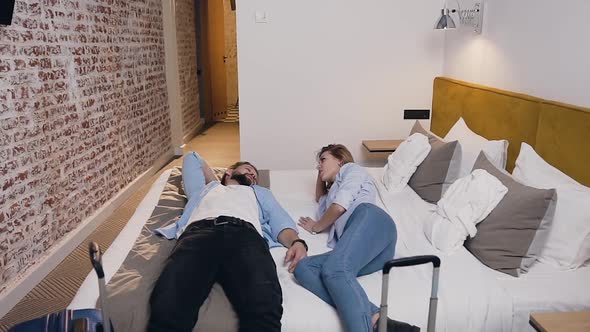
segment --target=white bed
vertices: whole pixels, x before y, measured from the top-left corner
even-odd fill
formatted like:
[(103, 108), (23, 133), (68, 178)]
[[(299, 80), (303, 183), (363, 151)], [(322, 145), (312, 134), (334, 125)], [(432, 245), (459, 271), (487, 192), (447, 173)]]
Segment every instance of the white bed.
[(533, 266), (530, 272), (518, 278), (512, 277), (495, 271), (491, 272), (499, 274), (496, 279), (512, 298), (513, 304), (513, 331), (534, 331), (528, 324), (530, 312), (553, 312), (586, 310), (590, 309), (590, 289), (588, 285), (590, 280), (590, 266), (582, 267), (574, 271), (558, 271), (550, 266), (538, 264)]
[[(433, 248), (423, 234), (421, 223), (434, 207), (421, 199), (408, 187), (399, 194), (389, 194), (377, 181), (379, 192), (378, 205), (388, 211), (395, 221), (398, 229), (397, 257), (425, 254), (436, 254), (442, 259), (440, 279), (437, 331), (524, 331), (531, 330), (528, 324), (529, 311), (549, 311), (590, 309), (590, 291), (587, 287), (587, 282), (590, 278), (590, 267), (585, 267), (573, 272), (558, 272), (541, 265), (535, 266), (529, 274), (516, 278), (491, 270), (482, 264), (464, 248), (449, 257)], [(284, 331), (341, 331), (342, 327), (334, 309), (298, 285), (283, 263), (285, 248), (273, 248), (271, 252), (277, 264), (277, 271), (283, 291), (284, 311), (282, 322)], [(417, 325), (423, 328), (426, 326), (431, 273), (430, 265), (392, 270), (390, 282), (389, 312), (390, 317)], [(314, 216), (316, 207), (313, 197), (316, 172), (312, 170), (296, 171), (271, 171), (271, 190), (295, 221), (301, 216)], [(169, 175), (169, 170), (157, 180), (127, 225), (103, 256), (103, 262), (108, 281), (121, 265), (157, 202)], [(98, 296), (96, 276), (92, 271), (86, 279), (69, 307), (74, 309), (94, 307)], [(378, 272), (359, 279), (369, 297), (376, 305), (379, 301), (382, 274)], [(308, 242), (310, 255), (317, 254), (327, 251), (325, 234), (313, 236), (301, 229), (300, 236)], [(381, 178), (383, 168), (366, 168), (377, 179)]]

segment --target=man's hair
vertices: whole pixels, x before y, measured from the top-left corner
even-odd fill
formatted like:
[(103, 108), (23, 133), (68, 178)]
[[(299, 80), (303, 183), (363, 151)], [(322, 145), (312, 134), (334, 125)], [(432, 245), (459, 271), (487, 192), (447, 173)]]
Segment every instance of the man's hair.
[(326, 146), (325, 146), (319, 151), (317, 155), (317, 159), (319, 160), (321, 156), (324, 152), (328, 152), (342, 163), (342, 165), (349, 163), (354, 162), (353, 156), (350, 152), (344, 145), (340, 144), (331, 144)]
[[(244, 165), (248, 165), (252, 167), (255, 171), (258, 177), (259, 173), (258, 170), (254, 165), (249, 162), (245, 161), (238, 161), (227, 168), (234, 170), (240, 166)], [(227, 175), (224, 171), (224, 173), (221, 179), (221, 182), (224, 186), (227, 179)]]

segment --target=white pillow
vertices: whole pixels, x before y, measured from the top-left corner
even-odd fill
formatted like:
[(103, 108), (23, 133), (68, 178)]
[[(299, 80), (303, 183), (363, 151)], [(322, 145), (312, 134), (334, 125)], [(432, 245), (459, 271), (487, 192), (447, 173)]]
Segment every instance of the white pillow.
[(563, 270), (578, 268), (590, 259), (590, 188), (582, 185), (546, 162), (538, 155), (530, 145), (523, 143), (512, 174), (516, 179), (526, 185), (543, 189), (555, 188), (557, 192), (557, 202), (553, 222), (549, 232), (547, 241), (538, 258), (539, 261), (552, 265)]
[(424, 135), (419, 133), (415, 133), (402, 142), (399, 146), (388, 158), (388, 162), (385, 167), (385, 171), (381, 179), (387, 190), (395, 192), (400, 191), (406, 186), (409, 180), (416, 170), (418, 166), (422, 163), (431, 150), (431, 146), (428, 141), (428, 138)]
[(505, 169), (507, 160), (508, 140), (488, 140), (472, 131), (466, 124), (463, 118), (460, 118), (453, 126), (444, 138), (445, 141), (452, 141), (457, 140), (461, 146), (462, 154), (460, 171), (459, 176), (462, 177), (470, 173), (481, 150), (485, 152), (490, 162), (499, 169)]
[(498, 179), (482, 169), (476, 169), (470, 174), (457, 180), (451, 185), (437, 204), (436, 211), (424, 225), (424, 231), (426, 236), (435, 247), (444, 252), (451, 253), (462, 246), (468, 235), (472, 237), (476, 236), (477, 230), (476, 225), (488, 216), (504, 197), (508, 190)]

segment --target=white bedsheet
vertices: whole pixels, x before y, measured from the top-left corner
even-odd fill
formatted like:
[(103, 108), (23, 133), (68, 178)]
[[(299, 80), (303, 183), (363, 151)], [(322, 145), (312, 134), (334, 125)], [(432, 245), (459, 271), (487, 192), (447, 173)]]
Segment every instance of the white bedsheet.
[[(396, 194), (389, 194), (377, 180), (379, 196), (377, 204), (391, 214), (396, 223), (398, 231), (398, 242), (396, 248), (396, 257), (425, 254), (436, 254), (442, 259), (440, 279), (437, 331), (522, 331), (528, 328), (528, 311), (540, 309), (547, 311), (588, 308), (590, 295), (579, 292), (585, 280), (590, 280), (590, 267), (580, 273), (562, 274), (558, 282), (559, 295), (551, 271), (534, 275), (530, 273), (518, 279), (491, 270), (483, 265), (463, 248), (451, 255), (447, 256), (433, 248), (424, 235), (422, 222), (433, 212), (435, 206), (427, 203), (418, 197), (409, 187)], [(271, 253), (277, 264), (277, 271), (283, 292), (283, 331), (342, 331), (342, 327), (335, 310), (314, 295), (298, 285), (283, 263), (286, 248), (272, 248)], [(425, 266), (393, 269), (390, 276), (389, 316), (425, 328), (426, 324), (431, 281), (431, 267)], [(314, 170), (296, 171), (271, 171), (271, 190), (295, 221), (301, 216), (314, 216), (317, 206), (313, 199), (316, 174)], [(103, 262), (108, 280), (117, 271), (154, 208), (168, 176), (168, 171), (157, 180), (127, 225), (104, 255)], [(96, 275), (91, 271), (69, 307), (74, 309), (94, 307), (98, 296)], [(376, 273), (358, 279), (373, 302), (379, 304), (382, 273)], [(309, 255), (326, 252), (327, 234), (312, 235), (301, 229), (300, 236), (306, 240), (310, 248)], [(383, 168), (367, 168), (375, 179), (381, 179)]]
[(531, 267), (529, 272), (517, 278), (494, 271), (497, 275), (496, 278), (500, 284), (511, 296), (514, 304), (514, 312), (513, 331), (535, 331), (529, 324), (529, 317), (531, 312), (545, 312), (568, 311), (590, 310), (590, 288), (588, 284), (590, 280), (590, 266), (582, 267), (574, 271), (561, 271), (549, 265), (538, 262)]

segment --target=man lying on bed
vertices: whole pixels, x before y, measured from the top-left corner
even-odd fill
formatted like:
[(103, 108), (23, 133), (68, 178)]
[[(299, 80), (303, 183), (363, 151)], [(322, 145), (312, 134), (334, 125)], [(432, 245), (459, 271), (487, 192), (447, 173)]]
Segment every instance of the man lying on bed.
[(295, 223), (273, 196), (270, 190), (256, 185), (259, 171), (248, 162), (238, 162), (227, 169), (220, 183), (208, 165), (196, 152), (191, 152), (184, 158), (182, 172), (184, 188), (188, 201), (182, 216), (176, 223), (155, 231), (169, 239), (178, 238), (176, 246), (168, 259), (151, 295), (150, 301), (151, 315), (147, 331), (191, 331), (198, 319), (198, 310), (207, 297), (215, 281), (221, 285), (238, 316), (240, 331), (281, 331), (282, 293), (269, 247), (283, 245), (288, 248), (284, 262), (290, 262), (289, 271), (293, 271), (298, 261), (307, 256), (307, 245), (298, 236)]

